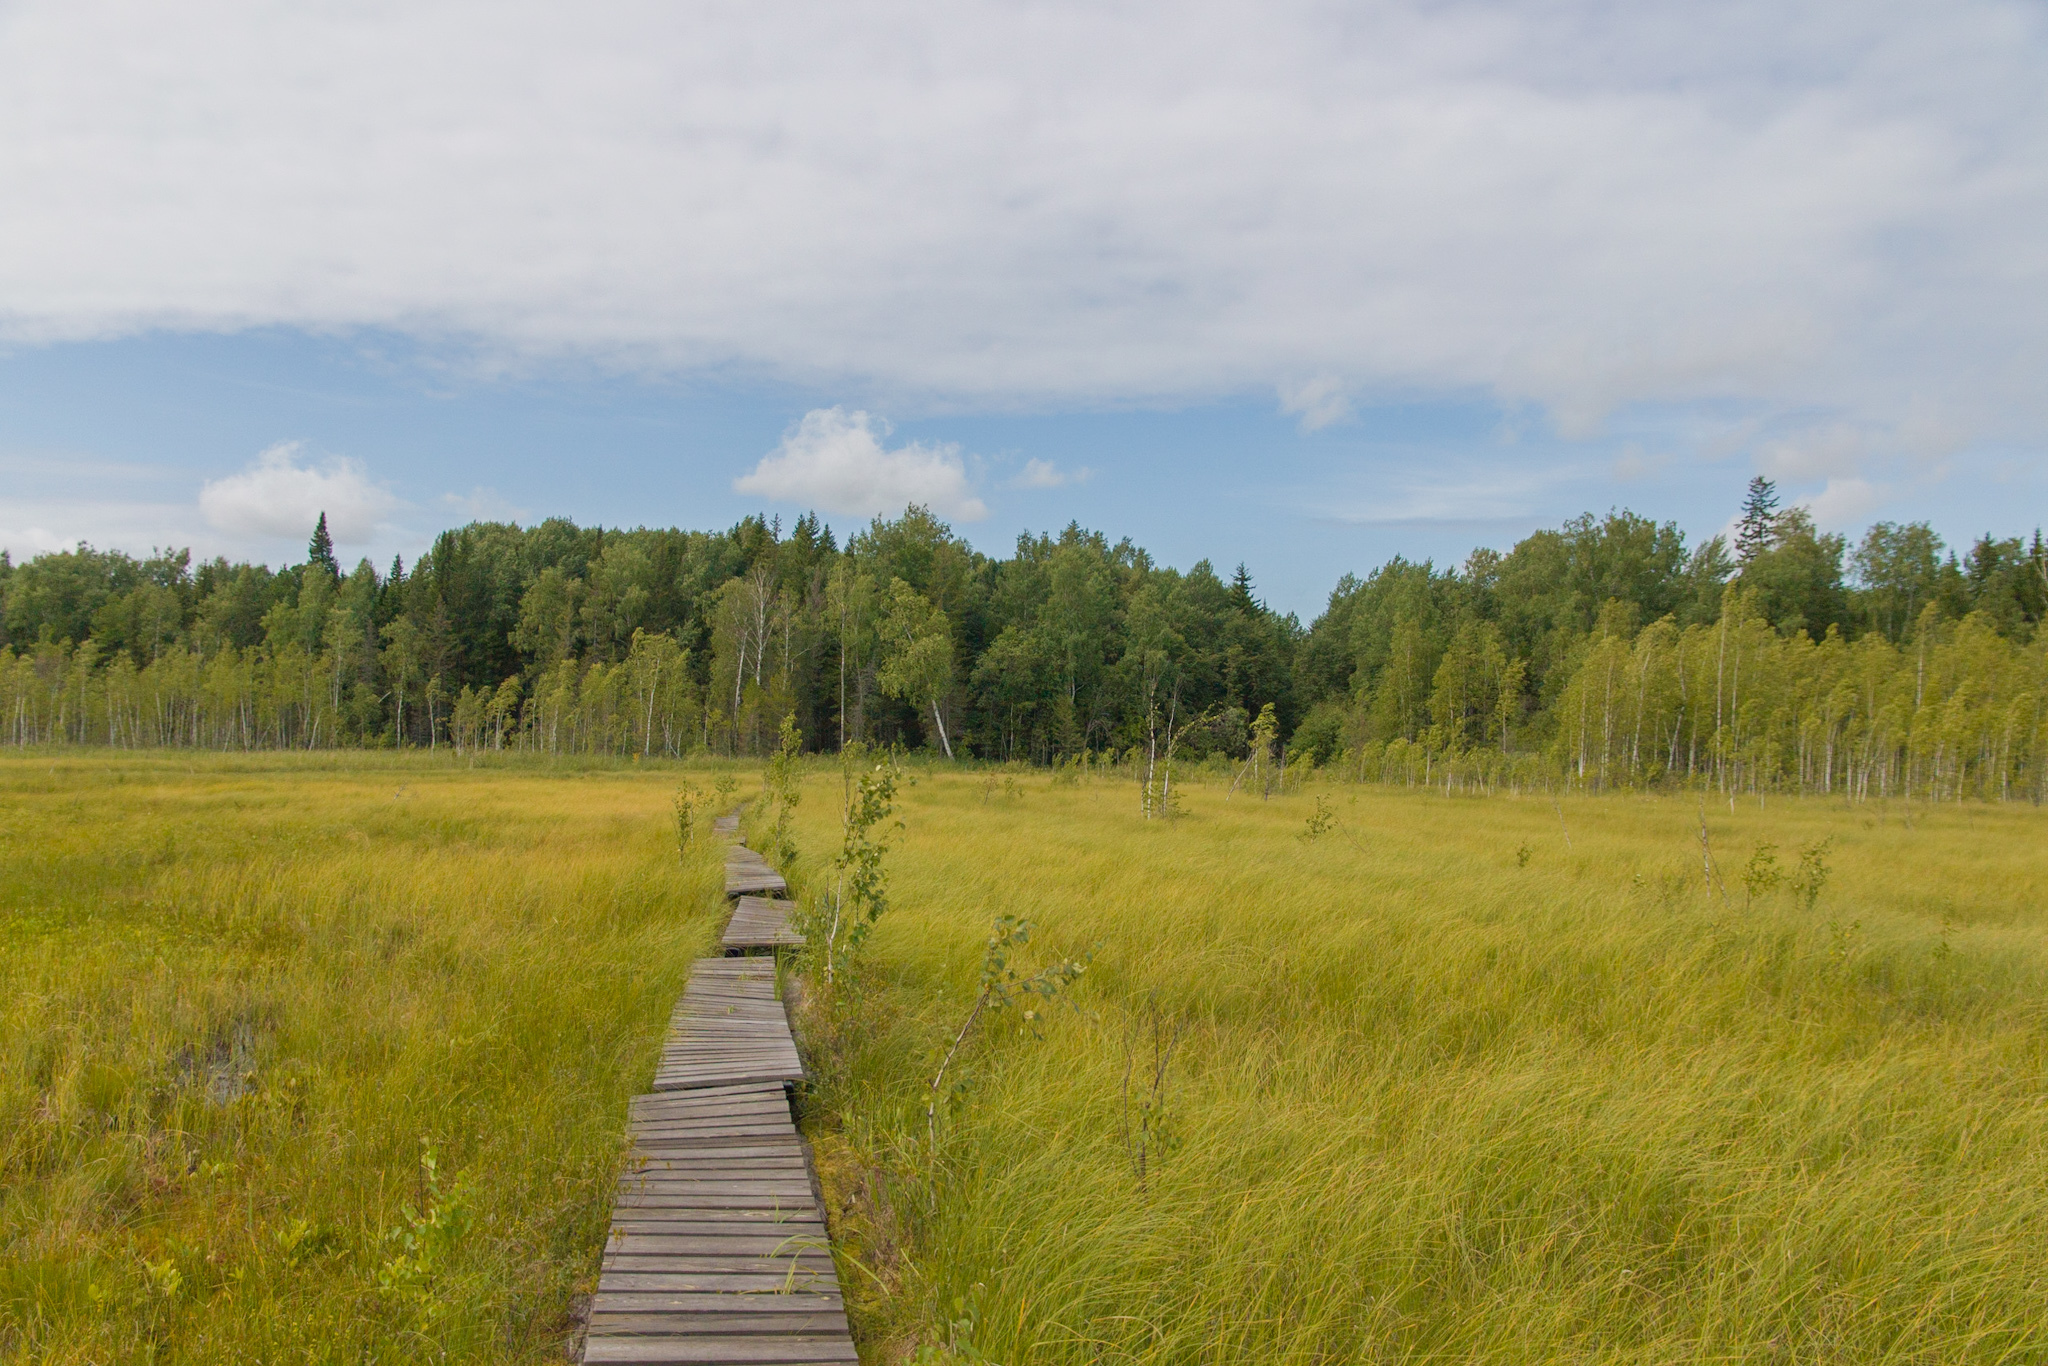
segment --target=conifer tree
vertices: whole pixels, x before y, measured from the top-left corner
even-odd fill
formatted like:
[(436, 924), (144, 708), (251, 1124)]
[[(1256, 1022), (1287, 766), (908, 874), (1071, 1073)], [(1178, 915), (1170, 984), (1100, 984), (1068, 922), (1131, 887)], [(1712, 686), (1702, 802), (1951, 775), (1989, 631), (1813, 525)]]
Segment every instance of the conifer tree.
[(1749, 484), (1736, 534), (1736, 547), (1739, 562), (1746, 567), (1761, 553), (1771, 547), (1775, 532), (1779, 505), (1774, 483), (1760, 475), (1753, 478)]
[(324, 509), (320, 514), (308, 548), (308, 565), (324, 566), (332, 576), (340, 577), (338, 563), (335, 557)]

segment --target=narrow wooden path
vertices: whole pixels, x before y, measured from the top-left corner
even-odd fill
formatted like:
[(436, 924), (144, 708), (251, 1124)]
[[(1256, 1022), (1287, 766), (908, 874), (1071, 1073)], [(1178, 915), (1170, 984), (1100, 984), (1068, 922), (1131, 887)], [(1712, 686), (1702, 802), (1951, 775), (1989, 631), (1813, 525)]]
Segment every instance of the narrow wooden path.
[(728, 898), (755, 895), (785, 896), (788, 890), (786, 881), (757, 853), (736, 844), (728, 853), (725, 865), (725, 888)]
[(745, 895), (738, 899), (723, 938), (723, 946), (729, 954), (759, 949), (776, 950), (801, 947), (805, 942), (804, 937), (790, 926), (787, 916), (793, 903), (787, 900)]
[(745, 1082), (797, 1083), (804, 1077), (782, 1001), (775, 996), (776, 968), (771, 958), (723, 957), (695, 960), (684, 995), (675, 1009), (654, 1084), (656, 1093)]
[[(759, 956), (698, 959), (673, 1017), (652, 1093), (632, 1100), (628, 1129), (633, 1148), (632, 1169), (621, 1179), (596, 1296), (590, 1309), (583, 1361), (651, 1366), (813, 1366), (818, 1363), (857, 1363), (808, 1157), (793, 1121), (788, 1087), (803, 1077), (783, 1002), (776, 997), (776, 960)], [(749, 917), (743, 940), (763, 929), (773, 942), (735, 944), (729, 927), (727, 948), (780, 948), (803, 942), (788, 931), (784, 904), (745, 894), (733, 922)], [(715, 819), (713, 830), (736, 837), (737, 817)], [(782, 882), (757, 854), (736, 848), (775, 880)]]

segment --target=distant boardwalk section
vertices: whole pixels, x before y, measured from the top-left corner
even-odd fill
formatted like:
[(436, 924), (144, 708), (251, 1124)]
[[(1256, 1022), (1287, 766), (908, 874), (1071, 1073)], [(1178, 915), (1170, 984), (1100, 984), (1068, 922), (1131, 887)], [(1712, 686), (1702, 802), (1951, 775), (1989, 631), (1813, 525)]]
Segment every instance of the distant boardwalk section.
[(729, 954), (759, 949), (775, 950), (801, 948), (806, 940), (790, 926), (787, 915), (793, 904), (786, 900), (746, 895), (739, 898), (723, 938), (723, 946)]
[(773, 869), (761, 855), (736, 844), (727, 854), (725, 865), (725, 888), (728, 898), (755, 895), (785, 896), (788, 890), (786, 880)]

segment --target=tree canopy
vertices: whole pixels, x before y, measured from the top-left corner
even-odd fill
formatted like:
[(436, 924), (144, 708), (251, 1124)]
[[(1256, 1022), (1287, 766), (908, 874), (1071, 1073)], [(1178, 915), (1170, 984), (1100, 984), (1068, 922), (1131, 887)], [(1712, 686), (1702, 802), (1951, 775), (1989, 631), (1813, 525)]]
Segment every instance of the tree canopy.
[(1926, 524), (1874, 525), (1853, 550), (1759, 480), (1747, 491), (1737, 552), (1624, 510), (1585, 515), (1449, 569), (1396, 557), (1362, 577), (1345, 574), (1312, 624), (1266, 606), (1247, 567), (1161, 567), (1139, 546), (1079, 527), (1021, 537), (1007, 557), (979, 553), (923, 507), (864, 526), (841, 546), (814, 514), (792, 525), (752, 516), (723, 531), (475, 523), (442, 533), (414, 567), (339, 566), (322, 516), (303, 564), (277, 569), (162, 550), (144, 560), (87, 546), (0, 565), (0, 696), (8, 740), (231, 745), (519, 745), (645, 753), (768, 753), (789, 715), (812, 749), (856, 739), (1038, 764), (1085, 752), (1122, 751), (1153, 735), (1171, 709), (1184, 755), (1244, 754), (1252, 722), (1269, 705), (1287, 752), (1319, 763), (1370, 752), (1560, 754), (1589, 668), (1625, 643), (1698, 640), (1739, 618), (1742, 631), (1817, 647), (1910, 649), (1969, 627), (2010, 651), (2039, 651), (2048, 575), (2042, 539), (1982, 537), (1958, 556)]

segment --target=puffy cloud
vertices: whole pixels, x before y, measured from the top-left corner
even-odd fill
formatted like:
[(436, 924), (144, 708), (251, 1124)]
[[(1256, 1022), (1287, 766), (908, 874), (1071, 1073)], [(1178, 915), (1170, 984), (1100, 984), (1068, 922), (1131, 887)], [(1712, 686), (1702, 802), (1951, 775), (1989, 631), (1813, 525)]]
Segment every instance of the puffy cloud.
[(957, 445), (912, 443), (890, 450), (883, 444), (891, 428), (866, 412), (834, 407), (808, 412), (784, 437), (778, 449), (763, 457), (753, 472), (735, 479), (734, 490), (782, 503), (821, 508), (832, 513), (867, 516), (900, 512), (911, 503), (927, 505), (938, 515), (967, 522), (987, 517), (988, 507), (973, 493)]
[(332, 537), (338, 545), (364, 545), (375, 539), (382, 523), (405, 505), (391, 490), (373, 481), (359, 462), (336, 456), (315, 464), (302, 460), (301, 442), (282, 442), (262, 451), (245, 471), (205, 483), (199, 495), (200, 510), (211, 527), (234, 536), (255, 539), (288, 539), (308, 536), (323, 511)]
[(1053, 462), (1038, 458), (1027, 459), (1021, 472), (1008, 483), (1010, 488), (1024, 490), (1046, 490), (1086, 482), (1093, 472), (1084, 466), (1070, 471), (1062, 470)]
[(251, 6), (243, 0), (18, 0), (0, 10), (0, 336), (100, 337), (151, 328), (380, 327), (477, 344), (498, 360), (567, 352), (661, 370), (729, 367), (913, 398), (1008, 405), (1241, 394), (1316, 375), (1287, 400), (1308, 427), (1342, 416), (1344, 394), (1481, 394), (1542, 404), (1570, 431), (1589, 431), (1618, 404), (1734, 401), (1890, 424), (1931, 398), (1960, 432), (2048, 436), (2048, 260), (2037, 225), (2048, 220), (2048, 26), (2025, 0), (1860, 0), (1511, 4), (1501, 0), (1066, 5), (847, 3), (681, 6), (650, 0), (571, 8), (535, 0), (433, 0), (382, 6)]
[(1797, 499), (1796, 504), (1807, 509), (1823, 530), (1838, 530), (1862, 526), (1884, 502), (1883, 492), (1862, 477), (1829, 478), (1820, 493)]

